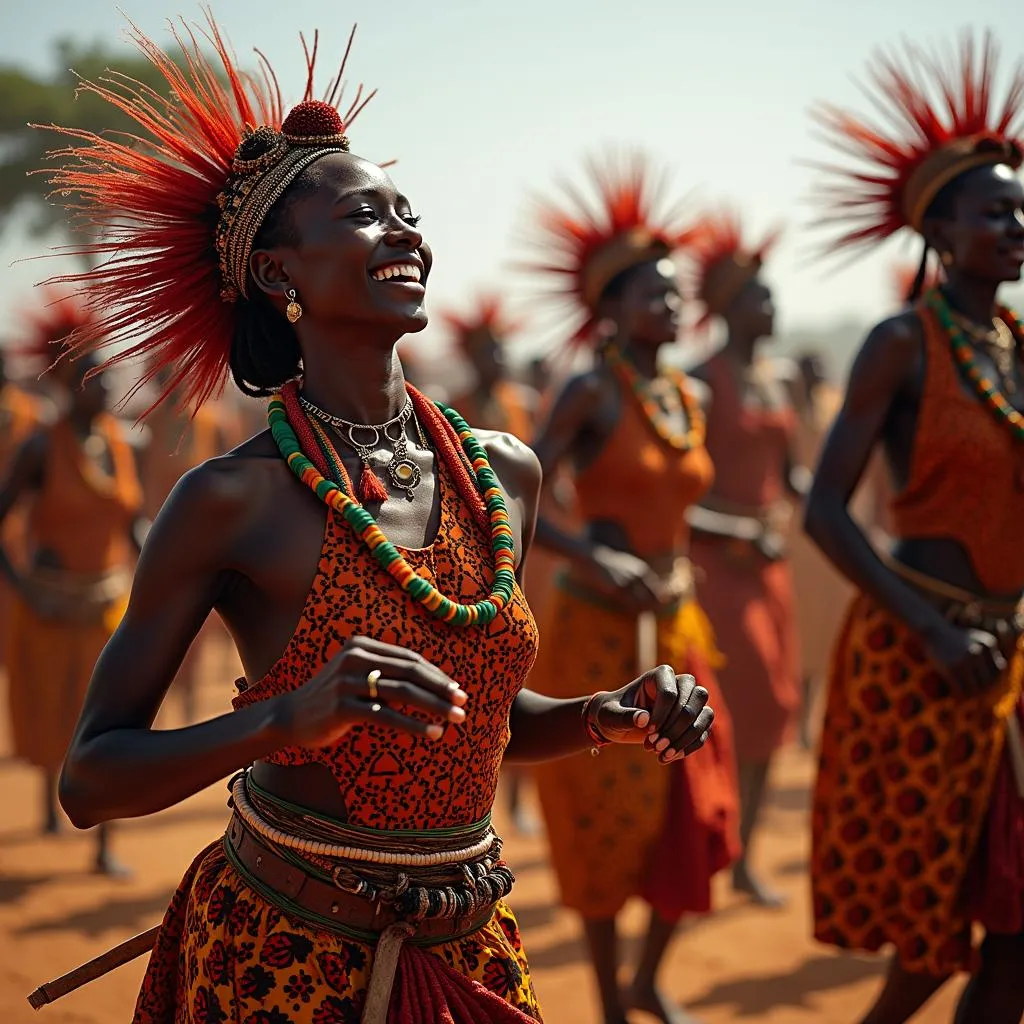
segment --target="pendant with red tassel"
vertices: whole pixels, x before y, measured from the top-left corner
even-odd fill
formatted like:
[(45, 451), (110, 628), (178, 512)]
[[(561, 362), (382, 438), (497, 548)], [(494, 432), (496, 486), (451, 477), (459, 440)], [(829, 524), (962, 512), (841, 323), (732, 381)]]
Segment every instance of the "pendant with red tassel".
[(364, 504), (369, 503), (381, 503), (389, 499), (389, 492), (383, 483), (373, 470), (368, 460), (363, 460), (363, 469), (359, 478), (358, 491), (359, 500)]

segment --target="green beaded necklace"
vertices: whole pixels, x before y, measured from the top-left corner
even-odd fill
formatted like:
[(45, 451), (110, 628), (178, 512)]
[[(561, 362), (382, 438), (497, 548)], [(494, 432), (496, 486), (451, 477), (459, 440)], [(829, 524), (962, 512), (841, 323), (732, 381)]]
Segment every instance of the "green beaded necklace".
[[(949, 338), (953, 356), (965, 375), (970, 380), (983, 403), (998, 421), (1006, 426), (1017, 441), (1024, 441), (1024, 415), (1014, 408), (1002, 393), (977, 365), (972, 348), (963, 329), (955, 322), (947, 301), (938, 289), (933, 289), (926, 296), (925, 303), (935, 315)], [(999, 306), (999, 315), (1010, 324), (1018, 344), (1024, 336), (1024, 324), (1013, 310)]]
[[(451, 600), (418, 574), (394, 545), (389, 542), (371, 514), (336, 482), (327, 478), (306, 454), (290, 422), (285, 399), (276, 395), (268, 404), (269, 427), (279, 450), (295, 476), (330, 507), (337, 511), (365, 545), (379, 565), (397, 581), (400, 587), (434, 616), (455, 626), (487, 626), (509, 604), (515, 588), (514, 540), (503, 495), (485, 452), (462, 417), (452, 409), (436, 402), (437, 407), (454, 429), (470, 463), (473, 479), (486, 507), (491, 525), (491, 542), (494, 555), (494, 579), (487, 599), (468, 605)], [(307, 441), (312, 435), (331, 469), (342, 482), (347, 477), (339, 457), (326, 433), (302, 413)]]

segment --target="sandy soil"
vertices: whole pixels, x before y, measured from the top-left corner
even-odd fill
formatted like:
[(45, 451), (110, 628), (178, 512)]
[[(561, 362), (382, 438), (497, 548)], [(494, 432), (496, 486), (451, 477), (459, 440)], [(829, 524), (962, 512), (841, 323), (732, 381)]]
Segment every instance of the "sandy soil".
[[(4, 796), (0, 833), (0, 1020), (7, 1024), (97, 1024), (130, 1020), (144, 961), (134, 963), (40, 1011), (32, 1011), (24, 998), (37, 984), (62, 973), (159, 920), (169, 896), (194, 854), (221, 832), (227, 816), (225, 788), (219, 784), (169, 812), (118, 826), (116, 853), (136, 871), (130, 881), (107, 881), (89, 873), (92, 837), (71, 832), (55, 837), (41, 837), (38, 775), (8, 759), (0, 760), (0, 783)], [(784, 912), (759, 910), (733, 897), (722, 880), (718, 913), (689, 927), (677, 940), (664, 973), (664, 987), (709, 1024), (731, 1021), (801, 1024), (855, 1022), (878, 984), (883, 964), (871, 958), (837, 956), (810, 941), (806, 879), (808, 790), (814, 766), (809, 755), (792, 749), (779, 758), (775, 791), (758, 849), (758, 859), (792, 899)], [(524, 933), (536, 983), (549, 1024), (588, 1024), (599, 1020), (585, 956), (574, 919), (554, 905), (554, 885), (542, 838), (519, 838), (505, 826), (507, 855), (519, 879), (512, 900)], [(207, 660), (200, 712), (212, 715), (226, 708), (231, 667), (217, 652)], [(949, 1022), (958, 984), (949, 986), (917, 1019), (922, 1024)], [(643, 910), (634, 907), (627, 916), (627, 954), (635, 955)], [(0, 721), (0, 756), (9, 749), (5, 722)], [(167, 723), (175, 722), (180, 712), (173, 701), (164, 713)]]

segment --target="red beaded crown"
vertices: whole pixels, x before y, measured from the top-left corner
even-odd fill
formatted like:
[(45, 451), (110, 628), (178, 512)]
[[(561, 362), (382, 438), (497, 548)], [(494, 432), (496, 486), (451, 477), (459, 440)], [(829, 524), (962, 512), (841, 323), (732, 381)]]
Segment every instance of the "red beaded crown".
[[(135, 387), (142, 387), (164, 366), (172, 372), (158, 402), (174, 391), (193, 409), (223, 389), (240, 298), (246, 298), (249, 257), (255, 236), (274, 203), (302, 171), (323, 154), (348, 151), (345, 130), (372, 97), (360, 87), (344, 116), (337, 111), (354, 28), (339, 71), (321, 101), (312, 98), (319, 36), (305, 49), (307, 69), (304, 98), (284, 119), (280, 90), (272, 69), (260, 53), (258, 77), (242, 72), (211, 13), (204, 28), (183, 24), (172, 33), (180, 53), (179, 64), (132, 24), (128, 35), (168, 83), (171, 101), (139, 83), (112, 72), (98, 83), (82, 82), (80, 89), (98, 95), (137, 123), (139, 134), (128, 139), (51, 125), (46, 127), (71, 139), (68, 146), (51, 154), (63, 164), (42, 170), (73, 218), (97, 241), (73, 246), (70, 251), (99, 261), (95, 269), (54, 279), (87, 290), (94, 317), (75, 332), (75, 352), (117, 346), (110, 363), (146, 356), (147, 370)], [(199, 40), (213, 48), (214, 61), (205, 56)]]
[(528, 243), (537, 255), (526, 264), (526, 269), (554, 278), (553, 295), (560, 300), (568, 299), (576, 321), (572, 339), (574, 343), (595, 340), (598, 304), (606, 287), (624, 270), (669, 256), (688, 242), (692, 232), (683, 224), (680, 204), (665, 204), (665, 176), (655, 177), (649, 162), (638, 154), (620, 160), (611, 156), (587, 162), (588, 177), (596, 193), (596, 202), (589, 202), (576, 188), (564, 183), (562, 204), (540, 201), (535, 235)]
[(831, 244), (834, 248), (859, 247), (880, 241), (906, 226), (920, 232), (928, 207), (945, 185), (972, 168), (1001, 163), (1020, 168), (1024, 154), (1020, 140), (1024, 69), (1020, 62), (1014, 67), (1001, 104), (996, 101), (997, 50), (991, 33), (984, 34), (979, 47), (970, 33), (963, 34), (956, 54), (930, 53), (907, 43), (901, 55), (880, 53), (869, 70), (864, 92), (882, 119), (880, 123), (825, 103), (813, 112), (827, 143), (854, 163), (850, 166), (817, 165), (825, 176), (818, 197), (823, 212), (822, 223), (838, 231)]
[(722, 211), (701, 217), (694, 229), (692, 242), (689, 251), (694, 271), (693, 290), (703, 304), (705, 309), (699, 323), (704, 324), (712, 317), (723, 314), (746, 284), (759, 273), (770, 250), (777, 240), (778, 231), (771, 232), (754, 246), (744, 246), (739, 216), (733, 211)]

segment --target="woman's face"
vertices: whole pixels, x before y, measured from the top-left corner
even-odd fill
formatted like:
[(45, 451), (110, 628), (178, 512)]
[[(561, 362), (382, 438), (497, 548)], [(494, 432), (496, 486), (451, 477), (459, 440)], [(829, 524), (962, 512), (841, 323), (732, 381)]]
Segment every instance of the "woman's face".
[(727, 317), (734, 330), (754, 338), (769, 338), (774, 332), (775, 309), (770, 288), (757, 276), (746, 282), (730, 306)]
[(421, 330), (426, 326), (425, 283), (433, 259), (418, 230), (412, 207), (381, 168), (361, 158), (342, 153), (323, 156), (304, 173), (302, 187), (290, 202), (284, 215), (291, 220), (287, 243), (253, 253), (251, 265), (256, 282), (280, 301), (289, 289), (294, 289), (306, 323), (323, 325), (360, 324), (392, 328), (397, 335)]
[(676, 277), (676, 267), (670, 259), (664, 258), (639, 266), (629, 274), (617, 299), (613, 303), (610, 311), (619, 331), (631, 344), (643, 347), (658, 347), (676, 341), (681, 320), (683, 302)]
[(977, 168), (965, 175), (955, 199), (951, 218), (939, 222), (936, 249), (952, 254), (952, 267), (966, 276), (996, 283), (1019, 280), (1024, 262), (1024, 188), (1015, 172), (1005, 164)]
[(108, 388), (104, 373), (89, 375), (99, 364), (97, 358), (90, 354), (73, 359), (65, 357), (54, 366), (51, 372), (55, 383), (67, 393), (70, 409), (76, 414), (86, 416), (97, 416), (107, 408)]

